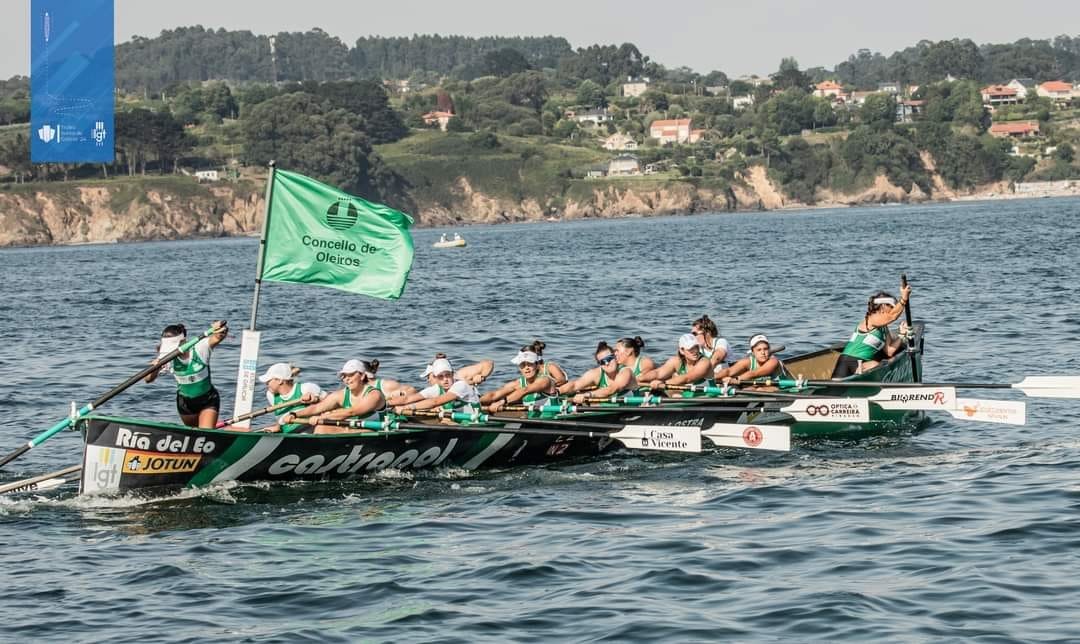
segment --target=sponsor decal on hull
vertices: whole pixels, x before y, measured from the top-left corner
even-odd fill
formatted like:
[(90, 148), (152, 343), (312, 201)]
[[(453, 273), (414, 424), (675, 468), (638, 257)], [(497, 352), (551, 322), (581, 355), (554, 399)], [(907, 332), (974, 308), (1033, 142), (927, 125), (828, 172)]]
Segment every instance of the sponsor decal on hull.
[(198, 468), (203, 455), (195, 454), (175, 454), (134, 450), (127, 450), (124, 457), (123, 474), (128, 475), (156, 475), (194, 472)]
[(453, 438), (443, 447), (434, 446), (422, 451), (415, 449), (407, 449), (399, 453), (395, 451), (376, 451), (364, 452), (364, 445), (356, 445), (348, 454), (329, 455), (317, 454), (306, 456), (287, 454), (278, 458), (270, 464), (267, 471), (271, 476), (305, 475), (303, 476), (332, 474), (345, 475), (356, 474), (362, 470), (371, 471), (387, 468), (400, 469), (411, 468), (415, 469), (438, 466), (449, 456), (458, 442), (458, 438)]
[(119, 491), (119, 485), (121, 474), (121, 469), (124, 461), (126, 450), (92, 445), (87, 445), (85, 449), (84, 464), (82, 476), (82, 493), (87, 494), (114, 492)]

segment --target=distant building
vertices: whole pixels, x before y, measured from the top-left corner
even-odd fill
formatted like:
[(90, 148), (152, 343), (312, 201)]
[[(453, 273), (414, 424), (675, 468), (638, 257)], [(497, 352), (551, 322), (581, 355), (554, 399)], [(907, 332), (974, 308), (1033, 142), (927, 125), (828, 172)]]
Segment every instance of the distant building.
[(1051, 98), (1054, 102), (1066, 102), (1070, 100), (1074, 97), (1073, 86), (1067, 82), (1057, 81), (1047, 81), (1038, 86), (1037, 93), (1040, 96)]
[(714, 86), (706, 86), (705, 91), (709, 94), (713, 96), (718, 96), (722, 94), (726, 94), (730, 88), (726, 85), (716, 85)]
[(1017, 91), (1017, 96), (1021, 101), (1026, 100), (1029, 94), (1034, 94), (1038, 84), (1033, 78), (1016, 78), (1009, 81), (1006, 86)]
[(706, 130), (704, 129), (694, 129), (690, 131), (690, 135), (688, 141), (690, 144), (696, 143), (702, 139)]
[(886, 93), (894, 95), (899, 95), (901, 91), (901, 84), (894, 81), (879, 82), (877, 91), (881, 93)]
[(449, 120), (455, 116), (453, 113), (442, 111), (433, 111), (426, 113), (421, 117), (426, 125), (430, 125), (438, 123), (440, 130), (446, 131)]
[(195, 176), (198, 182), (217, 182), (219, 179), (219, 174), (218, 170), (204, 170), (200, 171), (196, 171)]
[(735, 96), (731, 98), (733, 109), (737, 111), (746, 109), (750, 107), (754, 104), (754, 99), (753, 95), (748, 94), (746, 95)]
[(638, 158), (633, 155), (619, 155), (611, 160), (608, 165), (607, 172), (608, 176), (628, 176), (641, 174), (640, 164)]
[(842, 85), (839, 84), (832, 80), (826, 80), (819, 83), (815, 86), (814, 95), (824, 98), (836, 99), (846, 93)]
[(915, 117), (921, 114), (925, 107), (926, 101), (924, 100), (906, 99), (897, 102), (896, 122), (904, 123), (908, 123), (913, 121)]
[(1019, 103), (1021, 100), (1016, 89), (1007, 85), (990, 85), (980, 90), (983, 104), (992, 107), (1003, 105), (1010, 105)]
[(988, 132), (993, 136), (1001, 138), (1013, 136), (1019, 138), (1039, 135), (1040, 130), (1038, 121), (1013, 121), (1009, 122), (993, 123)]
[(750, 84), (754, 87), (758, 87), (764, 85), (771, 85), (772, 81), (766, 77), (760, 77), (756, 75), (745, 75), (740, 77), (736, 80)]
[(615, 133), (605, 139), (602, 147), (608, 150), (616, 151), (633, 150), (637, 150), (639, 146), (636, 140), (624, 133)]
[(862, 106), (865, 102), (867, 97), (878, 92), (870, 91), (853, 91), (850, 95), (848, 101), (851, 105)]
[(571, 118), (580, 123), (590, 122), (597, 125), (613, 119), (613, 115), (609, 113), (605, 107), (601, 109), (592, 109), (581, 112), (573, 112)]
[(627, 81), (622, 84), (622, 95), (625, 97), (639, 97), (648, 90), (650, 82), (649, 78), (643, 78), (627, 77)]
[(650, 125), (649, 136), (657, 140), (662, 145), (674, 143), (686, 143), (690, 141), (691, 133), (691, 119), (687, 118), (685, 119), (657, 120)]

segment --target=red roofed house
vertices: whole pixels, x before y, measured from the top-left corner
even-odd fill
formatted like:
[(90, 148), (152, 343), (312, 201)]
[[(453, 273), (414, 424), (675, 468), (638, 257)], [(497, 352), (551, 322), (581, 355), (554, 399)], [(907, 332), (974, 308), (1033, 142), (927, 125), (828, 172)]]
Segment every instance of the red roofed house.
[(1020, 98), (1016, 89), (1005, 85), (991, 85), (981, 89), (980, 91), (984, 105), (994, 106), (1003, 105), (1016, 104), (1020, 102)]
[(1037, 95), (1050, 98), (1056, 102), (1063, 102), (1068, 101), (1074, 96), (1073, 87), (1068, 83), (1060, 81), (1047, 81), (1038, 86), (1037, 91)]
[(1002, 138), (1010, 136), (1019, 137), (1033, 136), (1039, 134), (1039, 121), (1013, 121), (992, 124), (989, 131), (991, 135)]
[(819, 83), (815, 86), (814, 94), (819, 97), (843, 100), (846, 95), (843, 86), (831, 80), (827, 80)]
[(453, 113), (442, 111), (434, 111), (423, 114), (422, 118), (425, 124), (430, 125), (437, 122), (442, 131), (446, 131), (449, 120), (455, 116)]
[(658, 140), (660, 144), (681, 143), (691, 142), (691, 119), (688, 118), (684, 119), (658, 120), (651, 122), (649, 133), (650, 137)]

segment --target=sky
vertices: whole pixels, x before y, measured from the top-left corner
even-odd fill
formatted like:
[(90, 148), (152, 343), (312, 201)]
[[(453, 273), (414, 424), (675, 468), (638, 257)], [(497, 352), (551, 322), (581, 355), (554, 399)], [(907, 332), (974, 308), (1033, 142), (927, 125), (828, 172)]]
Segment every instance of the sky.
[[(862, 47), (888, 54), (926, 39), (970, 38), (978, 43), (1011, 42), (1021, 38), (1051, 38), (1059, 34), (1080, 35), (1080, 3), (1073, 0), (1028, 0), (1020, 4), (998, 0), (906, 0), (902, 2), (875, 2), (871, 0), (793, 0), (647, 2), (640, 0), (553, 0), (525, 3), (502, 0), (458, 0), (454, 2), (311, 0), (288, 2), (237, 0), (116, 0), (116, 42), (124, 42), (136, 35), (152, 37), (164, 29), (200, 24), (208, 28), (245, 29), (262, 34), (320, 28), (351, 46), (360, 36), (404, 36), (429, 33), (468, 35), (553, 35), (566, 37), (573, 47), (630, 42), (664, 67), (688, 66), (701, 73), (719, 69), (732, 77), (754, 73), (764, 76), (777, 70), (781, 57), (795, 56), (803, 69), (818, 66), (831, 68)], [(0, 78), (29, 74), (29, 0), (0, 0)], [(1027, 19), (1017, 21), (1018, 7)]]

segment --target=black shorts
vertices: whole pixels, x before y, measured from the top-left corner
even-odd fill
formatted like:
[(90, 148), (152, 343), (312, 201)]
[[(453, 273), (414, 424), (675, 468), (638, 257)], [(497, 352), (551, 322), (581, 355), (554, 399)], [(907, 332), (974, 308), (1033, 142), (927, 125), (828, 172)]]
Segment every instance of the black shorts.
[(835, 379), (848, 377), (857, 373), (861, 362), (859, 359), (849, 355), (842, 354), (837, 362), (836, 366), (831, 377)]
[(188, 398), (183, 396), (178, 392), (176, 398), (177, 410), (181, 416), (190, 416), (197, 415), (203, 410), (212, 408), (216, 411), (220, 411), (220, 398), (219, 393), (216, 387), (212, 387), (209, 391), (202, 395), (195, 398)]

